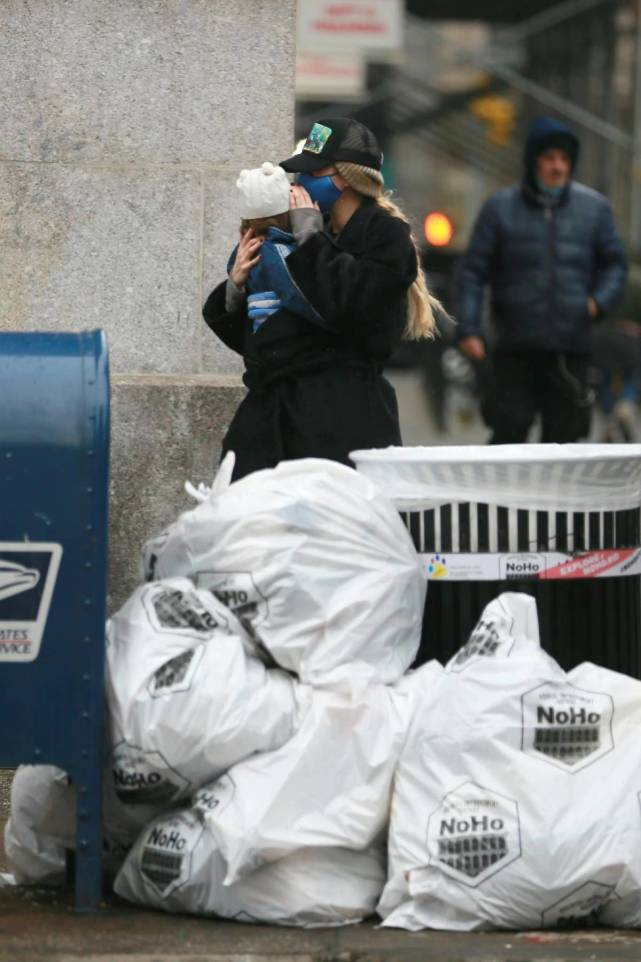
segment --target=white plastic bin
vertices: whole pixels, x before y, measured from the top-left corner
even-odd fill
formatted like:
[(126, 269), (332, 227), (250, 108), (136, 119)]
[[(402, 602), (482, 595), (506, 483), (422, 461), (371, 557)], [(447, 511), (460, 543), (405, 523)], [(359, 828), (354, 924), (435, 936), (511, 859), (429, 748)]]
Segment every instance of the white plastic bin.
[(431, 584), (426, 605), (420, 662), (432, 657), (448, 658), (464, 641), (487, 601), (505, 589), (526, 591), (537, 597), (543, 644), (566, 669), (586, 659), (641, 677), (641, 445), (528, 445), (389, 448), (354, 452), (350, 455), (359, 470), (378, 483), (399, 509), (425, 562)]

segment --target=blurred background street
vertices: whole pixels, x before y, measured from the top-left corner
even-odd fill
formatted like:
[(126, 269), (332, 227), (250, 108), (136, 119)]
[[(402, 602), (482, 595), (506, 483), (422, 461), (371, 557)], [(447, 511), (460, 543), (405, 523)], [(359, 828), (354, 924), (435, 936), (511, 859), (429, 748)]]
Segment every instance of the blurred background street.
[(464, 392), (457, 389), (450, 391), (446, 400), (447, 410), (445, 422), (446, 428), (440, 431), (429, 402), (429, 396), (419, 371), (409, 368), (389, 370), (386, 375), (395, 388), (398, 400), (403, 440), (405, 445), (466, 444), (483, 444), (487, 441), (488, 430), (482, 422), (475, 399)]
[[(389, 369), (386, 375), (395, 388), (398, 399), (404, 445), (485, 444), (490, 432), (483, 422), (475, 399), (467, 391), (455, 387), (448, 391), (445, 430), (440, 430), (429, 402), (429, 395), (420, 372), (412, 369)], [(606, 420), (597, 407), (593, 414), (591, 430), (588, 440), (592, 442), (600, 442), (606, 431)], [(639, 412), (635, 410), (635, 429), (639, 431)], [(535, 427), (532, 438), (537, 432)], [(626, 439), (617, 438), (621, 442)]]
[[(637, 339), (641, 313), (641, 95), (641, 4), (636, 0), (491, 0), (481, 5), (470, 0), (379, 0), (338, 4), (323, 0), (299, 0), (296, 74), (297, 136), (301, 139), (318, 116), (351, 115), (372, 128), (383, 146), (385, 179), (401, 207), (410, 215), (431, 287), (454, 318), (461, 260), (483, 201), (498, 190), (522, 179), (525, 135), (534, 117), (547, 115), (568, 124), (581, 144), (576, 179), (608, 197), (631, 263), (625, 295), (615, 309), (598, 319), (599, 337), (608, 340), (617, 326), (631, 322)], [(479, 443), (489, 437), (478, 413), (479, 384), (468, 362), (453, 347), (456, 327), (447, 320), (441, 324), (441, 337), (432, 345), (406, 345), (394, 360), (389, 374), (398, 389), (405, 443)], [(623, 403), (603, 416), (600, 386), (604, 375), (595, 356), (592, 375), (596, 400), (591, 440), (637, 440), (639, 431), (638, 388), (632, 388), (632, 404)], [(614, 387), (614, 404), (624, 388), (616, 373), (606, 372)]]

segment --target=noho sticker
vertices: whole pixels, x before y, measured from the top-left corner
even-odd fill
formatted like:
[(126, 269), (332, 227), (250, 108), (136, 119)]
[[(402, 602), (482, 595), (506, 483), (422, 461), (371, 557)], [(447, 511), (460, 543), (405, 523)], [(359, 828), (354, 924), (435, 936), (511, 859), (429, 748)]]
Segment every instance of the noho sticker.
[(430, 815), (428, 822), (427, 845), (430, 865), (437, 867), (445, 874), (471, 887), (476, 887), (521, 856), (520, 822), (517, 802), (473, 782), (469, 781), (447, 794), (438, 809)]
[(111, 762), (116, 795), (121, 802), (127, 805), (168, 804), (189, 788), (190, 782), (169, 765), (160, 752), (152, 751), (145, 751), (139, 747), (123, 741), (114, 746)]
[(224, 618), (224, 613), (216, 608), (214, 599), (207, 605), (206, 600), (195, 591), (188, 591), (154, 583), (143, 592), (142, 601), (150, 621), (155, 630), (174, 633), (183, 631), (192, 636), (210, 636), (218, 627), (228, 628), (229, 623)]
[(499, 566), (500, 578), (506, 580), (515, 579), (519, 580), (536, 579), (545, 568), (546, 564), (545, 557), (540, 554), (525, 553), (523, 554), (501, 555), (499, 562)]
[(187, 811), (180, 814), (154, 822), (148, 829), (140, 853), (140, 871), (143, 877), (148, 880), (161, 897), (166, 898), (190, 878), (192, 854), (203, 832), (203, 827), (196, 813)]
[(515, 641), (511, 634), (513, 623), (513, 618), (481, 618), (473, 630), (467, 642), (450, 661), (447, 667), (447, 671), (460, 672), (479, 659), (491, 657), (508, 657), (514, 645)]
[(59, 543), (22, 542), (0, 542), (0, 662), (32, 662), (38, 657), (57, 580), (63, 549)]
[(261, 623), (266, 618), (268, 611), (267, 601), (260, 591), (255, 582), (253, 575), (249, 572), (202, 571), (196, 574), (196, 585), (213, 593), (215, 597), (234, 613), (244, 626), (254, 626)]
[(191, 798), (191, 806), (205, 814), (222, 813), (232, 800), (235, 794), (235, 784), (230, 775), (224, 775), (217, 781), (196, 791)]
[(542, 925), (546, 928), (557, 928), (567, 926), (576, 926), (579, 922), (583, 926), (597, 924), (599, 911), (602, 907), (616, 899), (620, 898), (615, 890), (615, 885), (604, 884), (596, 881), (590, 881), (580, 886), (550, 906), (542, 912)]
[(178, 655), (164, 663), (154, 674), (148, 684), (148, 691), (152, 698), (157, 698), (180, 692), (188, 691), (191, 687), (199, 665), (204, 655), (205, 645), (201, 644)]
[(522, 750), (527, 754), (548, 762), (570, 773), (575, 773), (598, 760), (614, 748), (612, 726), (614, 707), (613, 699), (609, 694), (576, 688), (568, 683), (543, 683), (522, 696)]

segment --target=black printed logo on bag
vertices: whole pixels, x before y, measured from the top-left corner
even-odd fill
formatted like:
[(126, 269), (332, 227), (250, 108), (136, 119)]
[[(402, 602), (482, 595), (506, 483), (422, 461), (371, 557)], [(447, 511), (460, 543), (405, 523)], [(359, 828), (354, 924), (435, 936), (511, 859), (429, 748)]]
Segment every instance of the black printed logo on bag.
[(198, 588), (209, 591), (224, 605), (233, 612), (253, 640), (259, 641), (255, 627), (264, 621), (268, 613), (267, 601), (256, 584), (252, 574), (248, 572), (201, 571), (196, 573), (196, 584)]
[(211, 634), (219, 625), (219, 621), (215, 614), (206, 608), (201, 600), (195, 592), (187, 592), (176, 589), (166, 588), (159, 588), (155, 586), (152, 590), (152, 604), (159, 627), (176, 630), (185, 629), (204, 634)]
[(140, 872), (153, 886), (164, 899), (190, 878), (192, 854), (204, 829), (199, 820), (193, 813), (186, 812), (179, 815), (159, 821), (152, 824), (145, 839), (140, 857)]
[(471, 781), (465, 783), (446, 795), (438, 809), (428, 819), (427, 845), (430, 865), (437, 867), (447, 875), (474, 888), (521, 856), (520, 826), (517, 802)]
[(189, 781), (172, 768), (159, 752), (147, 751), (123, 741), (114, 746), (111, 761), (115, 791), (119, 800), (125, 805), (144, 805), (148, 804), (159, 805), (171, 803), (179, 794), (184, 794), (189, 788)]
[(614, 705), (611, 696), (606, 693), (594, 692), (577, 688), (567, 683), (546, 683), (536, 687), (522, 696), (522, 750), (527, 754), (544, 760), (571, 773), (577, 772), (596, 761), (614, 748), (612, 728)]
[(510, 636), (509, 627), (498, 620), (486, 620), (481, 618), (473, 630), (467, 642), (451, 660), (447, 667), (448, 671), (459, 672), (478, 659), (496, 657), (499, 653), (503, 658), (508, 656), (514, 644), (514, 639)]
[(221, 814), (232, 800), (235, 794), (235, 783), (229, 774), (223, 776), (211, 785), (202, 787), (195, 792), (191, 799), (191, 804), (194, 809), (200, 811), (205, 815), (216, 813)]
[(579, 924), (584, 927), (598, 924), (600, 909), (607, 904), (621, 897), (615, 892), (615, 886), (601, 883), (596, 881), (590, 881), (582, 885), (551, 905), (542, 912), (542, 927), (547, 928), (575, 927)]
[(198, 667), (204, 655), (204, 645), (199, 645), (182, 653), (167, 661), (153, 675), (149, 683), (149, 692), (152, 697), (156, 698), (180, 692), (188, 691), (191, 687)]

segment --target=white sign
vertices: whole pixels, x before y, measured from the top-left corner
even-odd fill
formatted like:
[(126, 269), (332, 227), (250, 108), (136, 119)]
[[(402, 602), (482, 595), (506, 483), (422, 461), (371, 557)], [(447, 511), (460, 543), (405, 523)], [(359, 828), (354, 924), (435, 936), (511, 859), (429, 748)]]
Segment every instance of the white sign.
[(297, 56), (296, 67), (296, 94), (298, 98), (319, 100), (328, 99), (358, 99), (365, 91), (365, 63), (360, 53), (356, 52), (350, 55), (345, 54), (335, 55), (322, 53), (316, 54), (301, 53)]
[(298, 50), (306, 53), (329, 52), (333, 54), (357, 51), (387, 52), (399, 50), (402, 46), (402, 20), (403, 6), (400, 0), (354, 0), (350, 2), (339, 2), (335, 0), (298, 0)]
[(637, 548), (591, 550), (570, 555), (558, 552), (450, 553), (421, 554), (429, 580), (477, 581), (520, 580), (570, 580), (603, 577), (616, 577), (637, 576), (641, 574), (641, 549)]
[(38, 657), (62, 554), (62, 545), (55, 543), (23, 542), (0, 542), (0, 662), (32, 662)]

